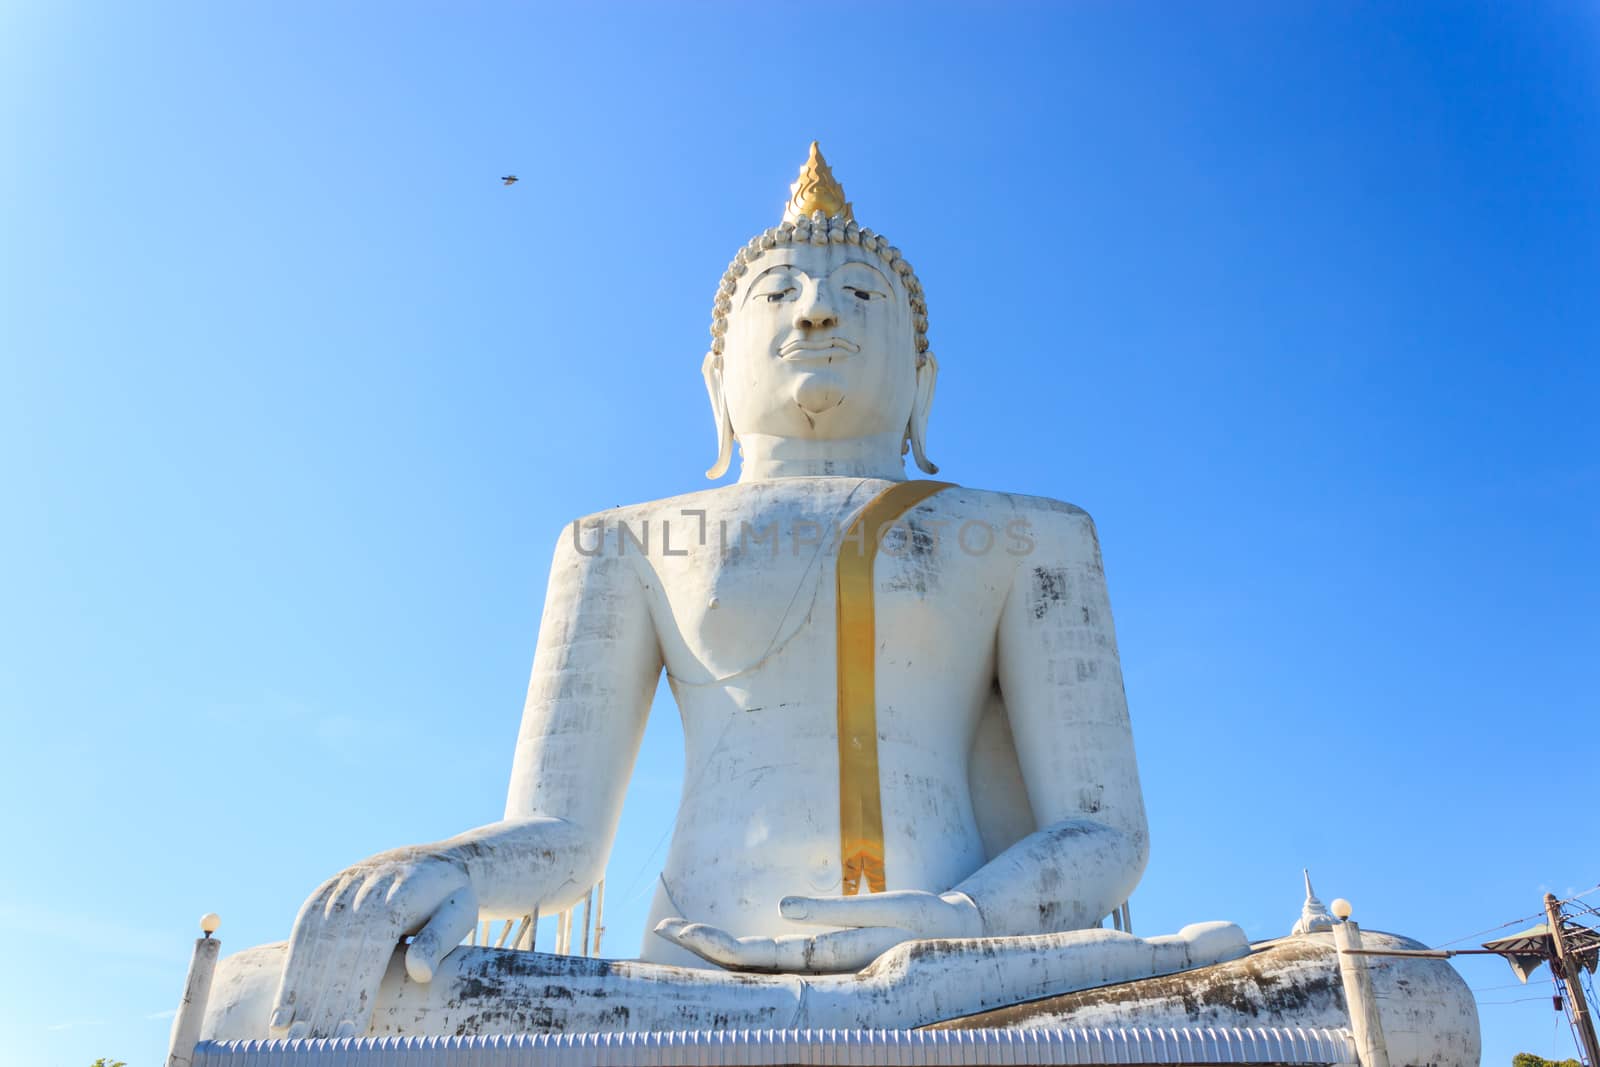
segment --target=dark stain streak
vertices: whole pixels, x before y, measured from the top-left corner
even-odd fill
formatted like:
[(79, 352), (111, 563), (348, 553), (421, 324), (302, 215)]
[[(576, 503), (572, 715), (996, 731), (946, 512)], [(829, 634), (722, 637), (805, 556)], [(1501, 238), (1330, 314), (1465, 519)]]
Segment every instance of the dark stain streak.
[(1092, 790), (1086, 789), (1080, 791), (1080, 808), (1086, 814), (1095, 814), (1101, 811), (1104, 786), (1096, 783)]
[(1165, 1016), (1182, 1015), (1193, 1025), (1209, 1025), (1227, 1018), (1225, 1025), (1239, 1025), (1237, 1019), (1262, 1019), (1264, 1025), (1285, 1025), (1284, 1019), (1310, 1019), (1335, 1013), (1343, 1015), (1342, 986), (1331, 945), (1299, 940), (1274, 943), (1240, 959), (1181, 973), (1054, 996), (932, 1024), (926, 1029), (1029, 1028), (1044, 1025), (1071, 1025), (1074, 1014), (1089, 1012), (1102, 1026), (1106, 1010)]
[(887, 546), (886, 558), (880, 557), (879, 571), (888, 569), (884, 565), (888, 558), (893, 558), (899, 564), (886, 574), (882, 587), (887, 590), (916, 592), (920, 597), (939, 587), (939, 539), (931, 532), (915, 525), (908, 526), (896, 525), (885, 535), (883, 543)]
[(1048, 568), (1040, 566), (1033, 569), (1029, 601), (1034, 619), (1043, 619), (1053, 607), (1066, 601), (1069, 595), (1070, 581), (1067, 571), (1063, 568)]

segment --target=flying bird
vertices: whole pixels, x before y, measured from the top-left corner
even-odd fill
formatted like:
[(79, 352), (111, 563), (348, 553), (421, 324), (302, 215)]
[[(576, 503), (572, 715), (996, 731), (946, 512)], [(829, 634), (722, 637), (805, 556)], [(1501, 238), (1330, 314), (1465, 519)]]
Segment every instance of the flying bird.
[(519, 180), (517, 175), (513, 174), (502, 176), (501, 180), (505, 186), (510, 186), (514, 184)]

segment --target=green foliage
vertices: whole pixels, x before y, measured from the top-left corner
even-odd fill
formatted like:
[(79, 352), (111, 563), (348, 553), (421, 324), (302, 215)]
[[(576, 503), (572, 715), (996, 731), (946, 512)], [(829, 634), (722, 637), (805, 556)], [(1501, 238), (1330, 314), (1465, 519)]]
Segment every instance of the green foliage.
[(127, 1067), (126, 1061), (114, 1060), (106, 1057), (102, 1057), (93, 1062), (90, 1067)]
[(1513, 1067), (1581, 1067), (1579, 1061), (1574, 1058), (1558, 1061), (1548, 1060), (1531, 1053), (1523, 1052), (1515, 1055), (1512, 1062)]

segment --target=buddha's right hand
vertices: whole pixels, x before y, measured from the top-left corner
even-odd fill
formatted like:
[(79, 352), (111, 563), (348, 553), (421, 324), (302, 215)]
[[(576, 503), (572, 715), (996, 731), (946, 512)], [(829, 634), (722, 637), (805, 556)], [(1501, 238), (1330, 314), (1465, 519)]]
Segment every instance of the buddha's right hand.
[(404, 959), (409, 975), (418, 982), (429, 982), (443, 957), (469, 933), (478, 918), (477, 897), (462, 860), (444, 848), (410, 848), (381, 853), (330, 878), (307, 899), (296, 918), (270, 1022), (272, 1037), (339, 1037), (364, 1035), (370, 1028), (379, 987), (397, 945), (404, 936), (415, 934)]

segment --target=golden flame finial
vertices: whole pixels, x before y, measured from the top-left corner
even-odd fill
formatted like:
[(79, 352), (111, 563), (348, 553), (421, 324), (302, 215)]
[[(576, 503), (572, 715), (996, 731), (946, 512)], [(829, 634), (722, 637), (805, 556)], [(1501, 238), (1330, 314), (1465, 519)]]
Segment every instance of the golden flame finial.
[(817, 141), (812, 141), (808, 158), (801, 168), (797, 179), (791, 186), (791, 197), (786, 206), (785, 221), (807, 218), (820, 209), (826, 216), (853, 219), (852, 205), (846, 200), (843, 188), (833, 175), (831, 169), (821, 153)]

